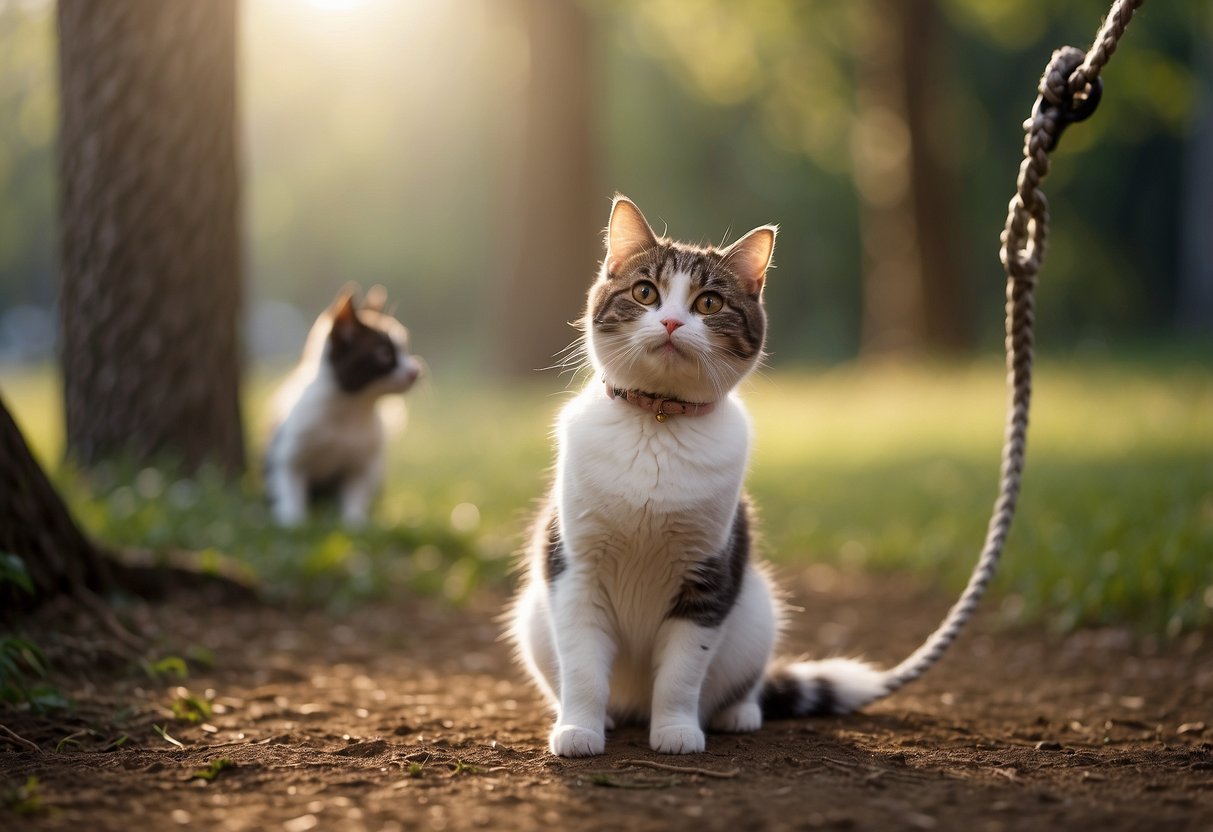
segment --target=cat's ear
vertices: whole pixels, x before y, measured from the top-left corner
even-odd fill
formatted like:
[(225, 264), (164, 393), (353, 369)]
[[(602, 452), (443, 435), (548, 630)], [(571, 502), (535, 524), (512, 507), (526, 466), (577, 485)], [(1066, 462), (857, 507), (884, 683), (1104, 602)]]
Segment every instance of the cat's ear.
[(383, 285), (376, 284), (367, 291), (363, 307), (376, 312), (382, 312), (386, 306), (387, 298), (387, 291)]
[(774, 225), (766, 225), (754, 229), (725, 249), (721, 253), (725, 263), (742, 281), (749, 294), (757, 296), (763, 288), (766, 272), (771, 262), (778, 227)]
[(360, 324), (357, 317), (357, 312), (355, 304), (356, 288), (347, 286), (340, 292), (330, 308), (332, 317), (331, 335), (338, 340), (350, 340), (355, 334)]
[(629, 199), (621, 194), (615, 194), (606, 236), (606, 261), (608, 272), (613, 273), (625, 262), (633, 256), (657, 245), (657, 238), (638, 207)]

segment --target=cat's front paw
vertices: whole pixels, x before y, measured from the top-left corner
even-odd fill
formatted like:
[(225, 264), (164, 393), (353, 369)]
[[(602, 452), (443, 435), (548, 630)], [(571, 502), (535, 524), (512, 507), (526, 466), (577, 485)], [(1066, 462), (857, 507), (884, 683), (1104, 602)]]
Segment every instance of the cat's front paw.
[(705, 733), (696, 725), (672, 725), (652, 728), (650, 736), (650, 745), (653, 750), (659, 753), (672, 754), (687, 754), (704, 752), (706, 745)]
[(603, 734), (589, 729), (574, 725), (558, 725), (553, 730), (550, 737), (550, 749), (553, 754), (563, 757), (581, 757), (598, 755), (603, 753), (605, 749), (605, 738)]

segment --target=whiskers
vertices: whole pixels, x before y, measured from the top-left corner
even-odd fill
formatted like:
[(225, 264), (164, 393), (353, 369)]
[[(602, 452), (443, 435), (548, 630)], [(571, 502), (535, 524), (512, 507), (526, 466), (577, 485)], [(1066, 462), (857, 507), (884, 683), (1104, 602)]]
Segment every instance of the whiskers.
[(650, 347), (643, 339), (632, 336), (623, 336), (600, 339), (598, 359), (604, 366), (608, 365), (617, 370), (628, 371), (632, 370), (639, 359), (649, 351)]
[(580, 335), (572, 342), (557, 352), (554, 357), (555, 361), (546, 367), (540, 368), (541, 372), (559, 370), (561, 375), (570, 374), (574, 376), (589, 363), (588, 347), (584, 335)]

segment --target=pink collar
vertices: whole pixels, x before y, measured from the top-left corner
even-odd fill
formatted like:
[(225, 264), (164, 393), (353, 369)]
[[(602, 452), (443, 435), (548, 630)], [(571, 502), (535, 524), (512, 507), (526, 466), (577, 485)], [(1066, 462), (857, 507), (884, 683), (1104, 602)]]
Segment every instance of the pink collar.
[(627, 403), (655, 414), (656, 421), (665, 422), (668, 417), (677, 415), (700, 416), (709, 414), (716, 408), (716, 402), (692, 403), (670, 398), (663, 398), (656, 395), (635, 390), (627, 390), (616, 387), (609, 382), (604, 382), (607, 396), (612, 399), (621, 399)]

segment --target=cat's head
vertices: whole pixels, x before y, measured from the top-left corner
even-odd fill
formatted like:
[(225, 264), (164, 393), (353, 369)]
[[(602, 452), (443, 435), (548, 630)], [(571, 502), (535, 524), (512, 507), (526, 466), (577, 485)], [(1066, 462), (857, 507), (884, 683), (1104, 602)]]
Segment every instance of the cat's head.
[(386, 292), (381, 286), (372, 287), (364, 301), (359, 302), (357, 287), (349, 286), (341, 291), (328, 310), (321, 315), (316, 327), (323, 333), (326, 329), (323, 356), (338, 387), (346, 394), (376, 396), (407, 391), (421, 374), (422, 366), (418, 359), (410, 354), (407, 330), (396, 318), (384, 311)]
[(636, 205), (622, 195), (615, 197), (606, 234), (606, 254), (597, 280), (590, 289), (585, 320), (587, 349), (595, 369), (609, 384), (691, 402), (709, 402), (723, 397), (757, 365), (762, 355), (766, 324), (761, 294), (774, 247), (777, 227), (769, 225), (754, 229), (726, 248), (700, 247), (657, 237)]

